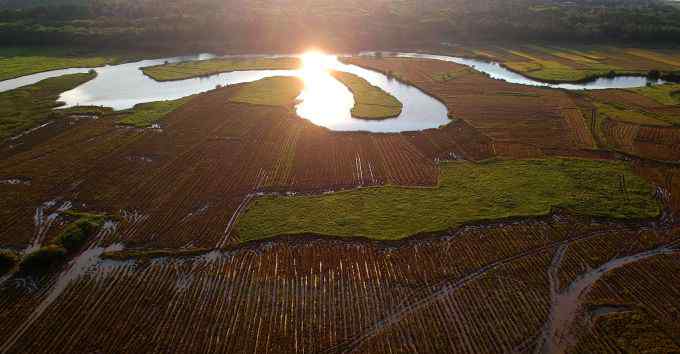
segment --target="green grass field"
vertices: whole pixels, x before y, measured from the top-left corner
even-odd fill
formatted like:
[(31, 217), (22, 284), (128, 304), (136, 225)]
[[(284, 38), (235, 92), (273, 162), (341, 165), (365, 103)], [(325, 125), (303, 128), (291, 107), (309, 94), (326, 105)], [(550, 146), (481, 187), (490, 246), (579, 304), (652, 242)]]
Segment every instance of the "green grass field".
[(45, 47), (47, 48), (8, 47), (4, 48), (0, 48), (0, 81), (41, 72), (60, 69), (82, 67), (86, 68), (118, 63), (121, 60), (119, 56), (80, 51), (75, 49)]
[(598, 113), (612, 119), (624, 122), (642, 125), (666, 127), (676, 124), (680, 124), (680, 120), (678, 118), (671, 115), (659, 115), (648, 112), (640, 111), (617, 105), (596, 102), (595, 105), (597, 107)]
[(253, 82), (243, 84), (239, 90), (230, 98), (230, 102), (246, 103), (257, 105), (280, 106), (289, 107), (299, 95), (303, 87), (302, 79), (294, 77), (270, 77)]
[(298, 69), (301, 63), (299, 58), (254, 58), (242, 59), (215, 59), (202, 61), (186, 62), (172, 64), (168, 64), (143, 68), (143, 73), (157, 81), (169, 81), (186, 79), (195, 77), (206, 76), (222, 73), (235, 71), (256, 70), (291, 70)]
[(80, 74), (66, 75), (41, 81), (35, 84), (13, 90), (0, 93), (0, 141), (41, 124), (59, 113), (52, 110), (60, 105), (57, 101), (59, 94), (74, 88), (94, 78), (97, 74), (91, 73), (87, 74)]
[(630, 89), (632, 91), (650, 98), (662, 104), (667, 105), (676, 105), (680, 104), (680, 84), (666, 84), (664, 85), (656, 85), (645, 87)]
[(576, 51), (560, 50), (535, 46), (530, 46), (533, 50), (554, 56), (555, 57), (573, 62), (574, 66), (566, 65), (557, 61), (545, 59), (526, 52), (515, 50), (508, 50), (508, 52), (525, 60), (507, 61), (503, 63), (508, 69), (537, 80), (557, 83), (566, 82), (576, 82), (591, 79), (596, 77), (605, 76), (613, 72), (619, 75), (630, 74), (646, 74), (646, 71), (623, 70), (618, 67), (597, 61), (594, 56)]
[(364, 79), (354, 74), (344, 72), (334, 71), (330, 73), (338, 80), (348, 87), (354, 96), (355, 103), (351, 111), (352, 116), (356, 118), (375, 120), (397, 117), (401, 112), (403, 107), (402, 103), (393, 96), (378, 87), (371, 84)]
[(162, 120), (166, 116), (186, 103), (195, 96), (189, 96), (176, 100), (160, 101), (138, 104), (133, 107), (130, 114), (125, 116), (118, 121), (119, 124), (128, 125), (140, 128), (148, 127)]
[(579, 214), (611, 218), (645, 218), (659, 216), (660, 205), (653, 197), (653, 188), (641, 178), (636, 176), (625, 163), (574, 159), (546, 159), (539, 160), (490, 161), (482, 163), (454, 162), (443, 164), (441, 168), (440, 185), (435, 188), (410, 188), (391, 186), (360, 189), (319, 196), (265, 196), (253, 201), (236, 225), (241, 240), (245, 242), (285, 234), (312, 233), (350, 237), (361, 236), (383, 240), (401, 239), (422, 232), (438, 231), (457, 227), (462, 223), (510, 217), (546, 215), (556, 206)]

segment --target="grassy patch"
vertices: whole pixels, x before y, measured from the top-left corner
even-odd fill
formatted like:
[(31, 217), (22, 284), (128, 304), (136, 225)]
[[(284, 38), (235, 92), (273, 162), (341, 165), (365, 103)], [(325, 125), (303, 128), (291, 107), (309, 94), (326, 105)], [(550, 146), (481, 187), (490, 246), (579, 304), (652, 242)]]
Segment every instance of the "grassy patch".
[(176, 100), (160, 101), (138, 104), (133, 107), (130, 114), (125, 116), (118, 121), (119, 124), (128, 125), (143, 128), (148, 127), (162, 120), (166, 116), (186, 103), (195, 96), (189, 96)]
[(581, 66), (577, 68), (566, 65), (556, 61), (544, 59), (519, 51), (509, 50), (512, 54), (526, 59), (526, 61), (510, 61), (503, 63), (507, 68), (531, 78), (543, 81), (552, 82), (575, 82), (587, 80), (596, 77), (609, 75), (613, 73), (618, 74), (646, 74), (646, 72), (636, 71), (622, 71), (620, 68), (599, 62), (583, 55), (577, 54), (573, 52), (561, 51), (550, 49), (543, 49), (543, 51), (551, 55), (567, 60), (569, 60)]
[(252, 70), (291, 70), (300, 68), (300, 58), (250, 58), (246, 59), (238, 58), (233, 59), (216, 59), (201, 61), (195, 61), (161, 65), (144, 68), (142, 69), (145, 74), (157, 81), (166, 81), (179, 80), (203, 76), (208, 76), (226, 72)]
[(87, 241), (94, 234), (101, 228), (105, 219), (105, 215), (89, 214), (84, 214), (79, 214), (79, 219), (71, 223), (54, 239), (53, 244), (64, 248), (69, 252), (73, 252), (79, 250)]
[(364, 119), (383, 119), (397, 117), (401, 112), (403, 107), (402, 103), (393, 96), (378, 87), (371, 84), (364, 79), (354, 74), (344, 72), (334, 71), (330, 73), (338, 80), (348, 87), (354, 96), (355, 103), (351, 111), (353, 117)]
[(12, 269), (17, 263), (18, 261), (18, 257), (13, 252), (7, 251), (2, 250), (1, 252), (0, 250), (0, 275), (1, 275)]
[(59, 94), (74, 88), (94, 78), (96, 73), (88, 73), (86, 74), (79, 74), (67, 75), (43, 80), (35, 84), (0, 93), (0, 141), (45, 122), (52, 117), (59, 116), (60, 113), (52, 110), (60, 105), (57, 101)]
[(579, 214), (613, 218), (645, 218), (659, 216), (661, 206), (653, 199), (653, 188), (641, 178), (636, 176), (625, 163), (571, 159), (546, 159), (540, 160), (492, 161), (479, 164), (467, 162), (454, 162), (443, 164), (441, 169), (440, 184), (437, 188), (410, 188), (390, 186), (362, 189), (319, 196), (278, 197), (269, 196), (256, 199), (238, 221), (237, 228), (242, 241), (261, 239), (283, 234), (312, 233), (342, 236), (362, 236), (383, 240), (400, 239), (422, 232), (431, 232), (457, 227), (462, 223), (510, 217), (546, 215), (556, 206)]
[(303, 83), (299, 78), (293, 77), (271, 77), (245, 84), (230, 98), (230, 102), (246, 103), (257, 105), (282, 106), (287, 107), (291, 105), (299, 95), (303, 87)]
[(627, 49), (625, 53), (642, 58), (649, 60), (654, 61), (675, 67), (676, 68), (680, 68), (680, 61), (672, 57), (656, 52), (640, 49)]
[(121, 60), (116, 56), (95, 53), (88, 51), (58, 47), (7, 47), (0, 49), (0, 81), (41, 72), (69, 68), (89, 68), (118, 63)]
[(645, 87), (630, 89), (632, 91), (650, 98), (662, 104), (667, 105), (676, 105), (680, 104), (680, 84), (666, 84), (664, 85), (656, 85)]
[(660, 126), (664, 127), (671, 126), (673, 122), (666, 121), (663, 119), (670, 119), (673, 117), (664, 117), (648, 112), (644, 112), (627, 108), (621, 105), (601, 103), (595, 103), (598, 114), (603, 115), (611, 119), (634, 124), (653, 126)]

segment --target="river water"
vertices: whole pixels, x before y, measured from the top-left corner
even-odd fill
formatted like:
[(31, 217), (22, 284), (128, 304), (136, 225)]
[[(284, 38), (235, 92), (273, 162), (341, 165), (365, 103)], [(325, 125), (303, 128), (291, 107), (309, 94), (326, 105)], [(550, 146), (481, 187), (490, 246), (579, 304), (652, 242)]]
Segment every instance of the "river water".
[[(277, 76), (292, 76), (301, 78), (305, 84), (296, 107), (297, 115), (332, 130), (341, 131), (398, 132), (436, 128), (449, 122), (446, 108), (442, 103), (415, 87), (387, 77), (381, 73), (340, 62), (336, 56), (316, 53), (301, 55), (303, 66), (297, 70), (264, 70), (238, 71), (176, 81), (158, 82), (144, 75), (140, 68), (168, 63), (213, 59), (215, 55), (203, 54), (157, 59), (93, 68), (77, 68), (49, 71), (0, 82), (0, 92), (36, 83), (47, 78), (76, 73), (84, 73), (94, 69), (97, 73), (96, 78), (74, 89), (61, 94), (59, 100), (65, 103), (64, 108), (82, 105), (104, 106), (119, 110), (128, 109), (139, 103), (177, 99), (210, 90), (219, 85), (223, 86), (255, 81), (263, 78)], [(533, 80), (506, 69), (497, 63), (456, 57), (410, 53), (394, 53), (399, 57), (422, 58), (454, 62), (487, 74), (492, 78), (518, 84), (574, 90), (639, 87), (647, 84), (647, 77), (627, 76), (612, 78), (603, 78), (580, 84), (548, 84)], [(328, 69), (353, 73), (396, 97), (403, 105), (402, 113), (398, 117), (382, 120), (365, 120), (352, 117), (350, 111), (354, 103), (353, 95), (347, 88), (329, 74)]]

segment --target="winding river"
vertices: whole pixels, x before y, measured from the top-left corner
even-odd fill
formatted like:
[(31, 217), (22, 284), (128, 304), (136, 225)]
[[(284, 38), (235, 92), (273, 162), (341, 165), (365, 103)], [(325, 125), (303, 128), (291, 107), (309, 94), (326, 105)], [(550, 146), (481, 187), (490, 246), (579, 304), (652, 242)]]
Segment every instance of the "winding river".
[[(176, 99), (210, 90), (219, 85), (230, 85), (258, 80), (263, 78), (277, 76), (293, 76), (302, 78), (305, 84), (296, 109), (298, 115), (318, 125), (337, 131), (354, 131), (387, 132), (414, 131), (437, 127), (448, 123), (447, 110), (442, 103), (417, 88), (389, 78), (381, 73), (340, 62), (335, 55), (320, 55), (324, 70), (316, 70), (304, 67), (298, 70), (260, 70), (228, 72), (205, 77), (165, 82), (158, 82), (144, 75), (141, 68), (160, 64), (212, 59), (217, 57), (211, 54), (194, 55), (141, 61), (95, 68), (77, 68), (49, 71), (0, 82), (0, 92), (36, 83), (47, 78), (76, 73), (84, 73), (94, 69), (97, 73), (96, 78), (74, 89), (61, 94), (59, 100), (65, 103), (64, 108), (80, 105), (106, 106), (119, 110), (128, 109), (139, 103)], [(575, 90), (640, 87), (647, 84), (648, 78), (636, 76), (625, 76), (613, 78), (602, 78), (579, 84), (549, 84), (533, 80), (506, 69), (498, 63), (455, 57), (410, 53), (394, 53), (398, 57), (421, 58), (448, 61), (468, 66), (493, 78), (517, 84)], [(353, 95), (347, 88), (328, 73), (329, 69), (353, 73), (391, 94), (404, 104), (402, 112), (397, 118), (381, 120), (367, 120), (352, 118), (350, 111), (354, 103)], [(664, 83), (659, 80), (654, 83)]]

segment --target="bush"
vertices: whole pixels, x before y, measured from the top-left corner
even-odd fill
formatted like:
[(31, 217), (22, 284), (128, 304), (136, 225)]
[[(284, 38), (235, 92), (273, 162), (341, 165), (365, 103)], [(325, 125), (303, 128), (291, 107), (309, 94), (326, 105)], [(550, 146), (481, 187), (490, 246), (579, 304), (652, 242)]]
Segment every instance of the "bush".
[(660, 78), (661, 77), (661, 73), (657, 70), (650, 70), (648, 73), (648, 78), (656, 80)]
[(62, 247), (69, 252), (75, 251), (82, 247), (91, 235), (95, 233), (100, 228), (100, 219), (94, 218), (82, 218), (68, 225), (57, 237), (54, 241), (54, 244)]
[(13, 253), (8, 251), (0, 251), (0, 274), (3, 274), (11, 269), (15, 266), (18, 261), (18, 260), (17, 256)]
[(20, 270), (42, 270), (50, 268), (55, 265), (62, 263), (66, 260), (66, 250), (62, 247), (55, 245), (50, 245), (41, 248), (27, 255), (20, 264)]

